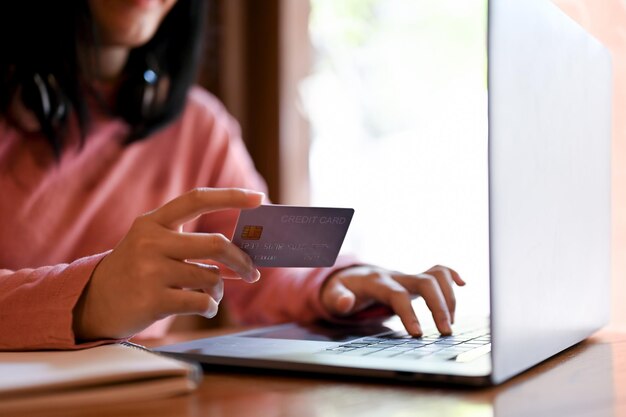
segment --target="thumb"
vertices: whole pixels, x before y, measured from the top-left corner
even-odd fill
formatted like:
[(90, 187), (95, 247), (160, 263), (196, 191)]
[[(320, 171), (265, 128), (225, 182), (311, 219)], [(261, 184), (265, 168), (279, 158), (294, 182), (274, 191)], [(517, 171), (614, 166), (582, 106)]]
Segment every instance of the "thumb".
[(331, 314), (341, 316), (350, 314), (355, 306), (356, 298), (355, 294), (351, 291), (339, 280), (335, 279), (328, 282), (323, 291), (322, 298), (322, 302), (324, 306)]

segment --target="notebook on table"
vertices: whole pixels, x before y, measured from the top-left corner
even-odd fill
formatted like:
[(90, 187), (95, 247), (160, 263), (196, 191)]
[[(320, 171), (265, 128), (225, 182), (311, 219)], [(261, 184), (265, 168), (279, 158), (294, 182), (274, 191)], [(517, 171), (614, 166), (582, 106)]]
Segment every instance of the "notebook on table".
[(553, 4), (542, 0), (490, 0), (488, 25), (489, 111), (489, 249), (490, 317), (467, 328), (456, 323), (453, 336), (441, 337), (434, 331), (419, 339), (411, 338), (397, 326), (367, 326), (348, 328), (335, 325), (305, 326), (289, 324), (162, 347), (157, 351), (211, 365), (234, 366), (387, 378), (405, 381), (438, 381), (478, 385), (499, 384), (587, 337), (608, 322), (609, 310), (611, 215), (611, 62), (607, 50)]
[(144, 400), (163, 398), (189, 392), (196, 388), (201, 378), (201, 372), (198, 366), (153, 353), (132, 344), (110, 344), (82, 350), (62, 351), (0, 352), (0, 414), (42, 410), (58, 410), (92, 405), (121, 404)]

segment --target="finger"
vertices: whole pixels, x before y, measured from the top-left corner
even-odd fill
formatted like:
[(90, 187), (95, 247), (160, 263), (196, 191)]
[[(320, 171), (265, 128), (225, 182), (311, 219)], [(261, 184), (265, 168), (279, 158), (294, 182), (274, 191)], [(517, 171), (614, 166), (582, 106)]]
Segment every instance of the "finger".
[(170, 260), (172, 267), (169, 269), (171, 272), (166, 279), (169, 286), (173, 288), (178, 288), (196, 290), (202, 290), (209, 294), (215, 301), (219, 303), (223, 297), (224, 288), (224, 284), (218, 267), (213, 265), (207, 265), (202, 263), (190, 262), (182, 262)]
[(350, 314), (355, 306), (356, 298), (355, 294), (346, 287), (343, 284), (339, 279), (332, 279), (325, 285), (323, 296), (324, 303), (331, 314), (342, 316)]
[(203, 292), (190, 291), (179, 289), (169, 289), (166, 294), (162, 309), (165, 315), (181, 314), (179, 315), (199, 314), (205, 317), (210, 318), (214, 317), (217, 313), (218, 309), (218, 303), (209, 295)]
[(411, 303), (411, 296), (407, 290), (399, 283), (394, 280), (389, 276), (373, 280), (360, 280), (364, 282), (356, 288), (351, 288), (357, 297), (371, 298), (383, 303), (389, 305), (398, 316), (409, 334), (418, 337), (423, 334), (421, 326)]
[(386, 299), (387, 300), (382, 300), (389, 305), (399, 317), (408, 333), (416, 337), (420, 337), (423, 333), (418, 319), (411, 303), (411, 296), (407, 290), (396, 282), (390, 279), (388, 280), (394, 285), (389, 285), (386, 293), (383, 293)]
[(411, 292), (422, 296), (432, 315), (436, 325), (441, 334), (448, 335), (452, 333), (450, 321), (451, 321), (450, 315), (445, 298), (437, 280), (433, 275), (427, 274), (419, 274), (405, 284), (405, 285)]
[(453, 279), (451, 271), (447, 268), (443, 267), (433, 267), (426, 272), (427, 274), (432, 275), (436, 279), (438, 283), (447, 305), (451, 323), (454, 323), (455, 310), (456, 306), (456, 298), (454, 293), (453, 284)]
[(159, 244), (163, 246), (162, 250), (164, 255), (177, 260), (202, 260), (207, 259), (214, 260), (223, 264), (240, 276), (248, 282), (256, 282), (260, 277), (260, 272), (257, 270), (249, 256), (224, 236), (220, 234), (186, 233), (180, 233), (172, 231), (160, 240)]
[(214, 260), (210, 260), (210, 264), (218, 267), (220, 272), (221, 279), (239, 280), (242, 278), (238, 275), (232, 270), (227, 266), (219, 262)]
[(432, 271), (444, 271), (447, 273), (449, 273), (452, 279), (457, 285), (462, 286), (466, 285), (466, 283), (454, 269), (444, 266), (440, 265), (436, 265), (424, 273), (429, 273)]
[(219, 304), (223, 298), (224, 294), (224, 282), (220, 279), (219, 283), (209, 289), (204, 289), (204, 291), (210, 295), (212, 299), (216, 301)]
[(196, 188), (172, 200), (161, 207), (145, 215), (151, 218), (156, 222), (167, 228), (176, 229), (183, 224), (207, 212), (231, 208), (252, 208), (260, 205), (264, 197), (263, 193), (250, 190), (231, 188), (226, 189), (206, 188)]

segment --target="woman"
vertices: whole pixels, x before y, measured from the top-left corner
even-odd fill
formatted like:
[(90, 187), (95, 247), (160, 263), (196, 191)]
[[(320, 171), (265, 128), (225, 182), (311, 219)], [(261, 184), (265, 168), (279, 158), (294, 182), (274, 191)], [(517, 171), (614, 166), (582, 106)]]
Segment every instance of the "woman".
[[(341, 259), (333, 269), (256, 270), (249, 257), (225, 238), (234, 227), (238, 209), (255, 207), (263, 203), (265, 187), (246, 151), (235, 123), (216, 99), (193, 84), (199, 53), (205, 0), (80, 0), (55, 2), (2, 2), (0, 8), (2, 48), (0, 102), (0, 264), (0, 325), (0, 349), (73, 349), (133, 336), (159, 320), (177, 314), (200, 314), (213, 318), (223, 295), (235, 320), (251, 323), (346, 318), (382, 303), (399, 315), (409, 333), (420, 336), (421, 328), (409, 301), (416, 296), (423, 296), (441, 333), (450, 334), (455, 305), (453, 284), (465, 284), (453, 270), (438, 266), (422, 274), (406, 275)], [(240, 280), (224, 280), (231, 270)]]

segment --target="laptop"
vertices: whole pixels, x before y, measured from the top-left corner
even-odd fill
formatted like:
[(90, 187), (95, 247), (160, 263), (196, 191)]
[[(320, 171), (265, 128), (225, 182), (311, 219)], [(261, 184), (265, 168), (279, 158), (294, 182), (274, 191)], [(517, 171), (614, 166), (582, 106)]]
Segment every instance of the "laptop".
[(291, 323), (160, 347), (156, 351), (208, 365), (295, 371), (390, 379), (409, 382), (430, 381), (475, 385), (497, 385), (588, 337), (609, 321), (611, 211), (611, 62), (607, 50), (548, 0), (490, 0), (488, 21), (489, 127), (489, 254), (490, 316), (453, 325), (454, 334), (445, 338), (434, 332), (426, 332), (423, 338), (410, 338), (394, 320), (378, 325), (347, 326), (318, 324), (306, 326)]

